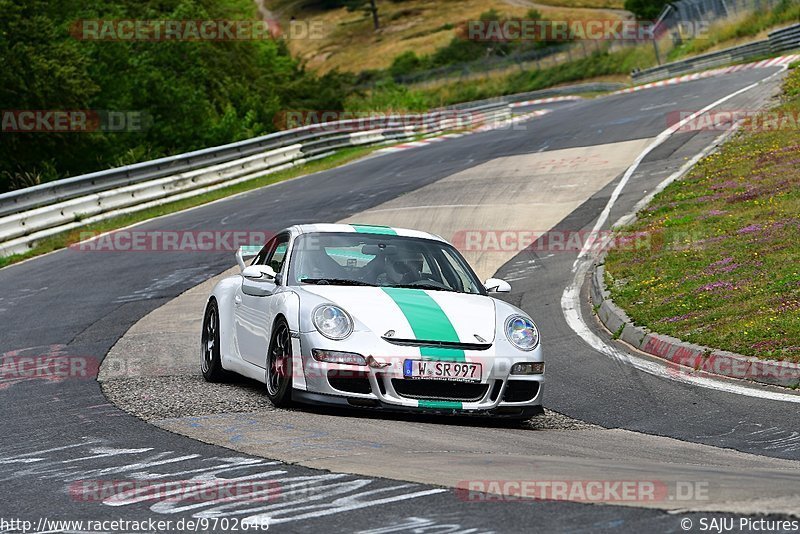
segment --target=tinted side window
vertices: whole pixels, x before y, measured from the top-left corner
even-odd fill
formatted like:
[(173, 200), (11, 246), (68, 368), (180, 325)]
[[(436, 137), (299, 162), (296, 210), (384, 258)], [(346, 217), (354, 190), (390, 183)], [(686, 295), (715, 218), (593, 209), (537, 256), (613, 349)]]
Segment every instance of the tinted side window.
[(288, 247), (289, 235), (283, 234), (276, 237), (275, 246), (274, 248), (267, 256), (265, 264), (271, 266), (276, 273), (280, 273), (285, 260)]
[(275, 237), (270, 240), (261, 250), (251, 263), (251, 265), (266, 265), (266, 261), (268, 257), (270, 257), (276, 246), (276, 244), (279, 238)]

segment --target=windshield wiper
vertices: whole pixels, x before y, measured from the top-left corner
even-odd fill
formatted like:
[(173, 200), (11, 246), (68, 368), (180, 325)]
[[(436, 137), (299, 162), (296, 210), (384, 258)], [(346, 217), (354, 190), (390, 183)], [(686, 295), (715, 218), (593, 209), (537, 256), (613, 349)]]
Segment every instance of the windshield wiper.
[(422, 289), (435, 290), (453, 292), (458, 292), (457, 290), (450, 288), (432, 284), (426, 284), (413, 283), (409, 284), (400, 284), (389, 286), (392, 287)]
[(365, 286), (369, 286), (374, 287), (374, 284), (357, 280), (346, 279), (326, 278), (304, 278), (300, 279), (301, 284), (302, 283), (314, 284), (319, 285), (344, 285)]

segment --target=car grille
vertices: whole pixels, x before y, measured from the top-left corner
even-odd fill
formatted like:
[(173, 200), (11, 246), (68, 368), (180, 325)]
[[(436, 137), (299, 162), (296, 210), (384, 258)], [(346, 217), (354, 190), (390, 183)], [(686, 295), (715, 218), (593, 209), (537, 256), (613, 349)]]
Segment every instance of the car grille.
[(492, 343), (471, 343), (425, 340), (399, 339), (385, 336), (381, 339), (393, 344), (403, 346), (423, 347), (444, 348), (463, 350), (486, 350), (492, 347)]
[(392, 379), (392, 384), (397, 394), (403, 397), (416, 399), (474, 401), (479, 401), (484, 397), (488, 389), (489, 384), (418, 379)]
[(535, 398), (539, 390), (539, 381), (508, 380), (503, 398), (504, 402), (526, 402)]
[(362, 371), (353, 371), (329, 370), (327, 374), (328, 381), (331, 387), (340, 391), (352, 393), (367, 394), (372, 393), (371, 387), (367, 373)]

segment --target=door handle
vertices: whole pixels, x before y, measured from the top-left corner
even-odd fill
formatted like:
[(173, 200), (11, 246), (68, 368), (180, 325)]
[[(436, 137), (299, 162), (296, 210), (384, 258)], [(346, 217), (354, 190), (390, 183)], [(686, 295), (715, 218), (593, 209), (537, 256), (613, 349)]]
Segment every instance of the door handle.
[(242, 300), (241, 296), (237, 295), (234, 298), (234, 302), (235, 306), (239, 306), (242, 304)]

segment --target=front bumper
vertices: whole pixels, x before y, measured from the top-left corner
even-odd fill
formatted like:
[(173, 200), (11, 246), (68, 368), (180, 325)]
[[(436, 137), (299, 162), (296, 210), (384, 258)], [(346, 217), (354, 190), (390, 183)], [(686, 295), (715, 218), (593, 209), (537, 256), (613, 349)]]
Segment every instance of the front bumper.
[[(541, 413), (544, 375), (509, 375), (513, 363), (542, 361), (542, 345), (528, 352), (518, 350), (505, 340), (498, 340), (487, 350), (463, 350), (460, 362), (481, 363), (482, 373), (480, 382), (456, 382), (422, 379), (408, 379), (403, 376), (403, 363), (406, 359), (421, 360), (451, 361), (446, 355), (433, 359), (420, 356), (419, 348), (395, 345), (366, 332), (355, 332), (345, 341), (331, 341), (314, 332), (297, 334), (293, 353), (302, 355), (295, 359), (295, 377), (301, 378), (293, 382), (293, 398), (299, 402), (369, 408), (391, 411), (481, 415), (488, 416), (527, 417)], [(366, 356), (373, 356), (377, 362), (390, 364), (381, 368), (318, 362), (311, 355), (311, 348), (353, 352)]]
[(471, 410), (448, 408), (426, 408), (399, 406), (378, 401), (371, 403), (359, 402), (351, 397), (336, 395), (329, 395), (297, 390), (292, 390), (292, 401), (313, 405), (335, 406), (398, 413), (422, 413), (434, 415), (459, 415), (473, 417), (487, 417), (509, 419), (527, 419), (544, 413), (543, 405), (539, 404), (530, 406), (513, 407), (504, 405), (495, 409), (479, 410)]

